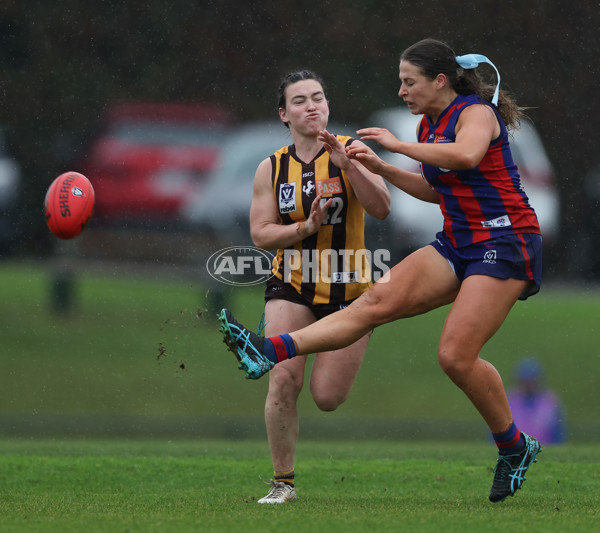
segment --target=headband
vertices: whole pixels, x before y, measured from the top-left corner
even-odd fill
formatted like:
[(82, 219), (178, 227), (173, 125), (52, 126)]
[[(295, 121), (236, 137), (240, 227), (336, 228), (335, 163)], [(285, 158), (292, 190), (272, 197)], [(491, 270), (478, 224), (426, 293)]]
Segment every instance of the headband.
[(480, 54), (465, 54), (467, 55), (458, 56), (457, 55), (455, 59), (459, 66), (465, 69), (473, 69), (477, 67), (480, 63), (487, 63), (491, 65), (494, 69), (498, 77), (498, 81), (495, 90), (492, 100), (492, 104), (497, 107), (498, 103), (499, 92), (500, 76), (499, 72), (495, 65), (485, 56)]

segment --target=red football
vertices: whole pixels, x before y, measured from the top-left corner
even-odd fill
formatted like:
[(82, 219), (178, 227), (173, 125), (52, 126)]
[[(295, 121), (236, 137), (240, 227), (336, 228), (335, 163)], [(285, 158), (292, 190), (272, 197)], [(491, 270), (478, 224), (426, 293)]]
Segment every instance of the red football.
[(57, 177), (48, 189), (45, 199), (44, 206), (46, 221), (49, 228), (54, 235), (63, 239), (70, 239), (78, 235), (85, 227), (92, 215), (95, 197), (94, 190), (90, 181), (82, 174), (75, 172), (66, 172)]

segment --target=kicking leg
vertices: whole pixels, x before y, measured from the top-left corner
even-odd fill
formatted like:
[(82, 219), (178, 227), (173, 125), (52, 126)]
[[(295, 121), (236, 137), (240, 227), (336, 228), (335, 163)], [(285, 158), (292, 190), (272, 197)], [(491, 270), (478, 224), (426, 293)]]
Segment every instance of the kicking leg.
[(228, 310), (223, 309), (220, 318), (224, 341), (240, 362), (240, 368), (244, 369), (248, 378), (257, 379), (269, 371), (277, 363), (300, 354), (329, 352), (349, 346), (364, 336), (377, 326), (401, 318), (418, 315), (453, 301), (461, 286), (448, 262), (431, 246), (426, 246), (410, 255), (397, 265), (360, 297), (347, 307), (295, 332), (265, 339), (258, 336), (237, 322)]

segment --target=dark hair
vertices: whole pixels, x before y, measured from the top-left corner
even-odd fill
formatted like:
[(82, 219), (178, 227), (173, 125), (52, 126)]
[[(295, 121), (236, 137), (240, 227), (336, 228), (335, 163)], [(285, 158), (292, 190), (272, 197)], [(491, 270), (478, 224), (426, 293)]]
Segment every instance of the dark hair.
[[(324, 94), (326, 91), (325, 84), (320, 76), (312, 71), (308, 70), (300, 70), (298, 71), (292, 72), (286, 75), (282, 80), (278, 90), (278, 108), (285, 108), (286, 104), (285, 89), (290, 85), (303, 80), (315, 80), (322, 86)], [(289, 127), (287, 122), (285, 126)]]
[[(475, 69), (464, 69), (457, 64), (455, 52), (445, 43), (432, 39), (424, 39), (407, 48), (402, 54), (401, 59), (409, 62), (420, 68), (421, 72), (431, 81), (440, 73), (445, 75), (451, 87), (459, 94), (463, 95), (476, 94), (483, 100), (490, 102), (495, 90), (495, 86), (484, 82)], [(505, 124), (509, 129), (518, 127), (520, 118), (524, 116), (523, 108), (519, 107), (506, 91), (499, 90), (498, 111)]]

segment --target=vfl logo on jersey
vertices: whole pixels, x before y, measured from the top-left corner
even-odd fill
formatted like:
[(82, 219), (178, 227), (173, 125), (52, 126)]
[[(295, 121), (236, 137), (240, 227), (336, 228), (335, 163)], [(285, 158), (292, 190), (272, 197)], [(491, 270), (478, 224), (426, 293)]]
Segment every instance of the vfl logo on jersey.
[(296, 182), (292, 183), (286, 183), (281, 186), (279, 192), (279, 209), (280, 213), (287, 213), (291, 212), (296, 211)]
[(321, 195), (324, 197), (331, 196), (334, 194), (338, 194), (343, 193), (339, 175), (338, 177), (323, 179), (319, 179), (316, 181), (317, 195)]
[(483, 263), (492, 264), (496, 264), (497, 255), (496, 254), (496, 250), (488, 250), (485, 254), (484, 256)]
[(306, 196), (310, 196), (311, 194), (315, 189), (315, 187), (312, 181), (310, 179), (303, 188), (304, 189), (302, 189)]

